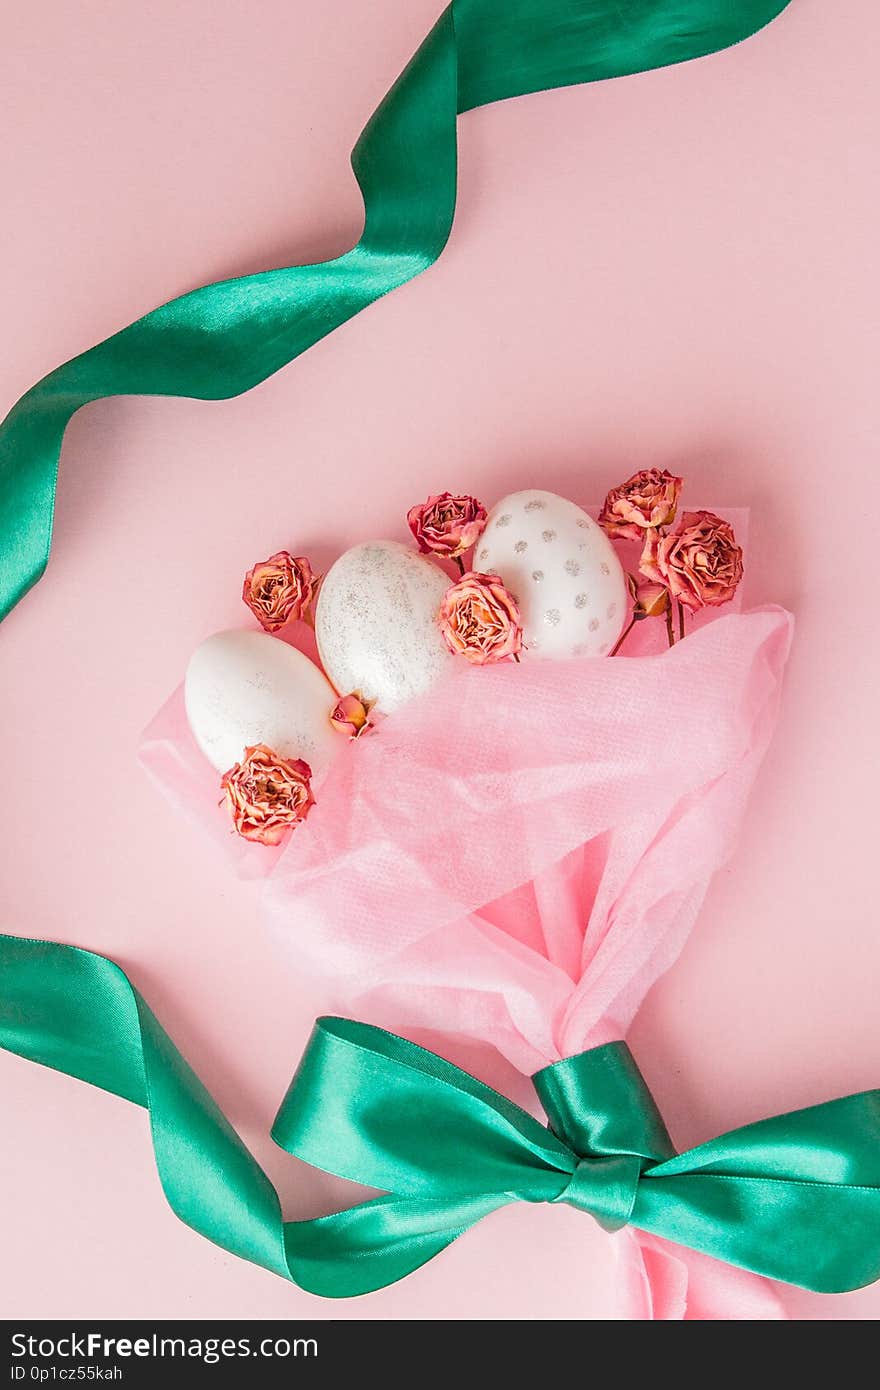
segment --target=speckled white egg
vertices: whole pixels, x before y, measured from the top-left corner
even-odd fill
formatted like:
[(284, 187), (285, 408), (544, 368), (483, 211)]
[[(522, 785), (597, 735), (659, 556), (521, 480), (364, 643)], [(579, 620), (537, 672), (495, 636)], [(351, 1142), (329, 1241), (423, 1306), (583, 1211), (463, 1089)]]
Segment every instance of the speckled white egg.
[(305, 759), (316, 781), (345, 742), (329, 721), (338, 696), (317, 666), (302, 653), (280, 639), (259, 631), (223, 631), (208, 638), (194, 651), (187, 669), (184, 689), (186, 713), (192, 734), (201, 750), (216, 769), (223, 773), (240, 760), (246, 747), (263, 743), (282, 757)]
[(607, 535), (579, 506), (549, 491), (527, 490), (504, 497), (491, 511), (475, 551), (474, 569), (498, 574), (517, 599), (523, 618), (523, 641), (528, 656), (554, 659), (607, 655), (620, 635), (627, 613), (627, 591), (623, 568)]
[(452, 658), (443, 641), (437, 620), (440, 603), (452, 581), (440, 568), (400, 542), (374, 541), (353, 546), (336, 561), (321, 583), (314, 622), (319, 652), (327, 675), (341, 693), (356, 691), (365, 699), (376, 702), (379, 710), (388, 715), (411, 699), (428, 691), (448, 668)]

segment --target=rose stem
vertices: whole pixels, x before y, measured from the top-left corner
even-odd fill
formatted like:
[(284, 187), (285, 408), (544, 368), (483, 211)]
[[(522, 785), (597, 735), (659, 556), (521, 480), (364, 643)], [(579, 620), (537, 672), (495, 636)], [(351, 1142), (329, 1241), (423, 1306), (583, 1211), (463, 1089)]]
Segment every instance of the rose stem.
[(668, 641), (669, 646), (672, 647), (675, 642), (673, 628), (672, 609), (671, 604), (668, 604), (666, 612), (666, 622)]
[(679, 599), (677, 602), (679, 625), (679, 635), (680, 639), (684, 639), (685, 635), (685, 614), (684, 607)]
[(626, 639), (635, 625), (637, 620), (634, 615), (616, 643), (609, 655), (613, 657), (617, 654)]
[(455, 556), (455, 561), (458, 567), (460, 575), (464, 576), (465, 572), (464, 565), (461, 556)]

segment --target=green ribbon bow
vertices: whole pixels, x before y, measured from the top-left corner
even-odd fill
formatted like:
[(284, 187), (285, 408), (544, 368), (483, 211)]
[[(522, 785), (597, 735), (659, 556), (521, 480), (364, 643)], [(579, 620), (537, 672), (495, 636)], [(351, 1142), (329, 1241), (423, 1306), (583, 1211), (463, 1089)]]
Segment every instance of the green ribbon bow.
[(388, 1193), (337, 1214), (304, 1222), (283, 1222), (276, 1191), (120, 968), (102, 956), (57, 944), (0, 936), (0, 1046), (147, 1107), (158, 1170), (166, 1197), (179, 1218), (216, 1244), (324, 1296), (358, 1295), (393, 1283), (431, 1259), (483, 1216), (514, 1201), (563, 1202), (589, 1214), (611, 1231), (628, 1224), (770, 1277), (826, 1293), (854, 1289), (880, 1278), (880, 1091), (865, 1092), (743, 1127), (678, 1156), (626, 1044), (612, 1043), (544, 1068), (532, 1078), (550, 1127), (444, 1059), (381, 1029), (338, 1018), (320, 1018), (276, 1120), (272, 1135), (281, 1146), (316, 1167)]
[(268, 271), (205, 286), (163, 305), (50, 373), (19, 400), (0, 428), (0, 620), (44, 573), (50, 551), (58, 463), (64, 432), (73, 414), (84, 404), (115, 395), (181, 396), (207, 400), (229, 398), (251, 389), (377, 299), (415, 277), (438, 258), (449, 236), (456, 203), (456, 115), (495, 101), (527, 93), (633, 73), (693, 59), (737, 43), (773, 20), (790, 0), (501, 0), (453, 0), (371, 119), (354, 148), (351, 162), (366, 204), (364, 232), (356, 247), (332, 261)]

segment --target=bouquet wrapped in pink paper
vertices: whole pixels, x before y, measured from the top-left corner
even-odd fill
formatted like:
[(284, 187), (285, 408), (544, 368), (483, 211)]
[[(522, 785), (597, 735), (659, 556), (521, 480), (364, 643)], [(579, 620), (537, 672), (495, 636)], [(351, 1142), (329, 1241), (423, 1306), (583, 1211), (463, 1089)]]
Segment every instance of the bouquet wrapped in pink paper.
[[(490, 512), (445, 493), (409, 515), (417, 543), (459, 566), (457, 583), (442, 582), (439, 619), (452, 660), (384, 714), (362, 690), (348, 692), (333, 670), (346, 662), (318, 627), (319, 648), (339, 694), (354, 702), (336, 711), (337, 727), (351, 735), (323, 765), (306, 823), (269, 849), (228, 835), (244, 852), (245, 871), (259, 873), (267, 915), (290, 961), (333, 980), (337, 999), (365, 1020), (410, 1033), (418, 1030), (489, 1044), (524, 1073), (625, 1034), (647, 990), (677, 957), (695, 921), (710, 880), (729, 855), (775, 720), (792, 627), (789, 615), (775, 606), (737, 612), (741, 554), (745, 517), (688, 512), (671, 532), (680, 480), (653, 473), (610, 493), (600, 518), (606, 531), (638, 555), (624, 611), (607, 551), (592, 552), (577, 532), (556, 579), (550, 565), (558, 535), (547, 494), (517, 494)], [(768, 1283), (631, 1231), (617, 1235), (622, 1317), (645, 1318), (783, 1316)], [(141, 756), (172, 796), (206, 818), (210, 770), (189, 739), (178, 694), (147, 731)], [(566, 611), (575, 613), (599, 591), (599, 610), (561, 660), (526, 659), (541, 643), (572, 643)], [(494, 569), (529, 551), (516, 587)], [(460, 553), (475, 542), (473, 567), (465, 572)], [(215, 791), (210, 804), (215, 834), (221, 824)], [(528, 577), (530, 606), (519, 600)]]
[[(790, 635), (789, 616), (777, 608), (722, 616), (662, 656), (456, 672), (427, 699), (413, 703), (384, 722), (377, 736), (335, 761), (306, 834), (294, 835), (266, 883), (266, 904), (289, 956), (347, 982), (346, 1003), (363, 1019), (408, 1032), (422, 1028), (489, 1042), (524, 1073), (625, 1034), (648, 988), (673, 963), (693, 926), (711, 877), (728, 857), (773, 726)], [(647, 1238), (624, 1232), (618, 1239), (632, 1280), (625, 1285), (633, 1316), (779, 1316), (769, 1285)]]

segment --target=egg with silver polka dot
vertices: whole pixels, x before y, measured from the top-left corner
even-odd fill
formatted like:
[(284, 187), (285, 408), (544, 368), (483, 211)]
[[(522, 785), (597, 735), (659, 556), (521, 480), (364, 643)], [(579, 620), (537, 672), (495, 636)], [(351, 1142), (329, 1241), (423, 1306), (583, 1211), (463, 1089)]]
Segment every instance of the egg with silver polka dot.
[(476, 548), (473, 567), (481, 572), (498, 574), (519, 603), (523, 621), (524, 654), (538, 658), (560, 659), (606, 655), (612, 650), (627, 617), (627, 590), (623, 568), (608, 537), (595, 521), (573, 502), (547, 491), (527, 490), (506, 496), (492, 509)]
[(406, 546), (394, 541), (373, 541), (356, 545), (337, 559), (323, 579), (318, 596), (315, 625), (319, 654), (328, 677), (341, 693), (358, 692), (361, 697), (376, 704), (380, 712), (388, 715), (411, 699), (429, 691), (454, 661), (442, 638), (438, 620), (439, 606), (452, 581), (438, 566)]

